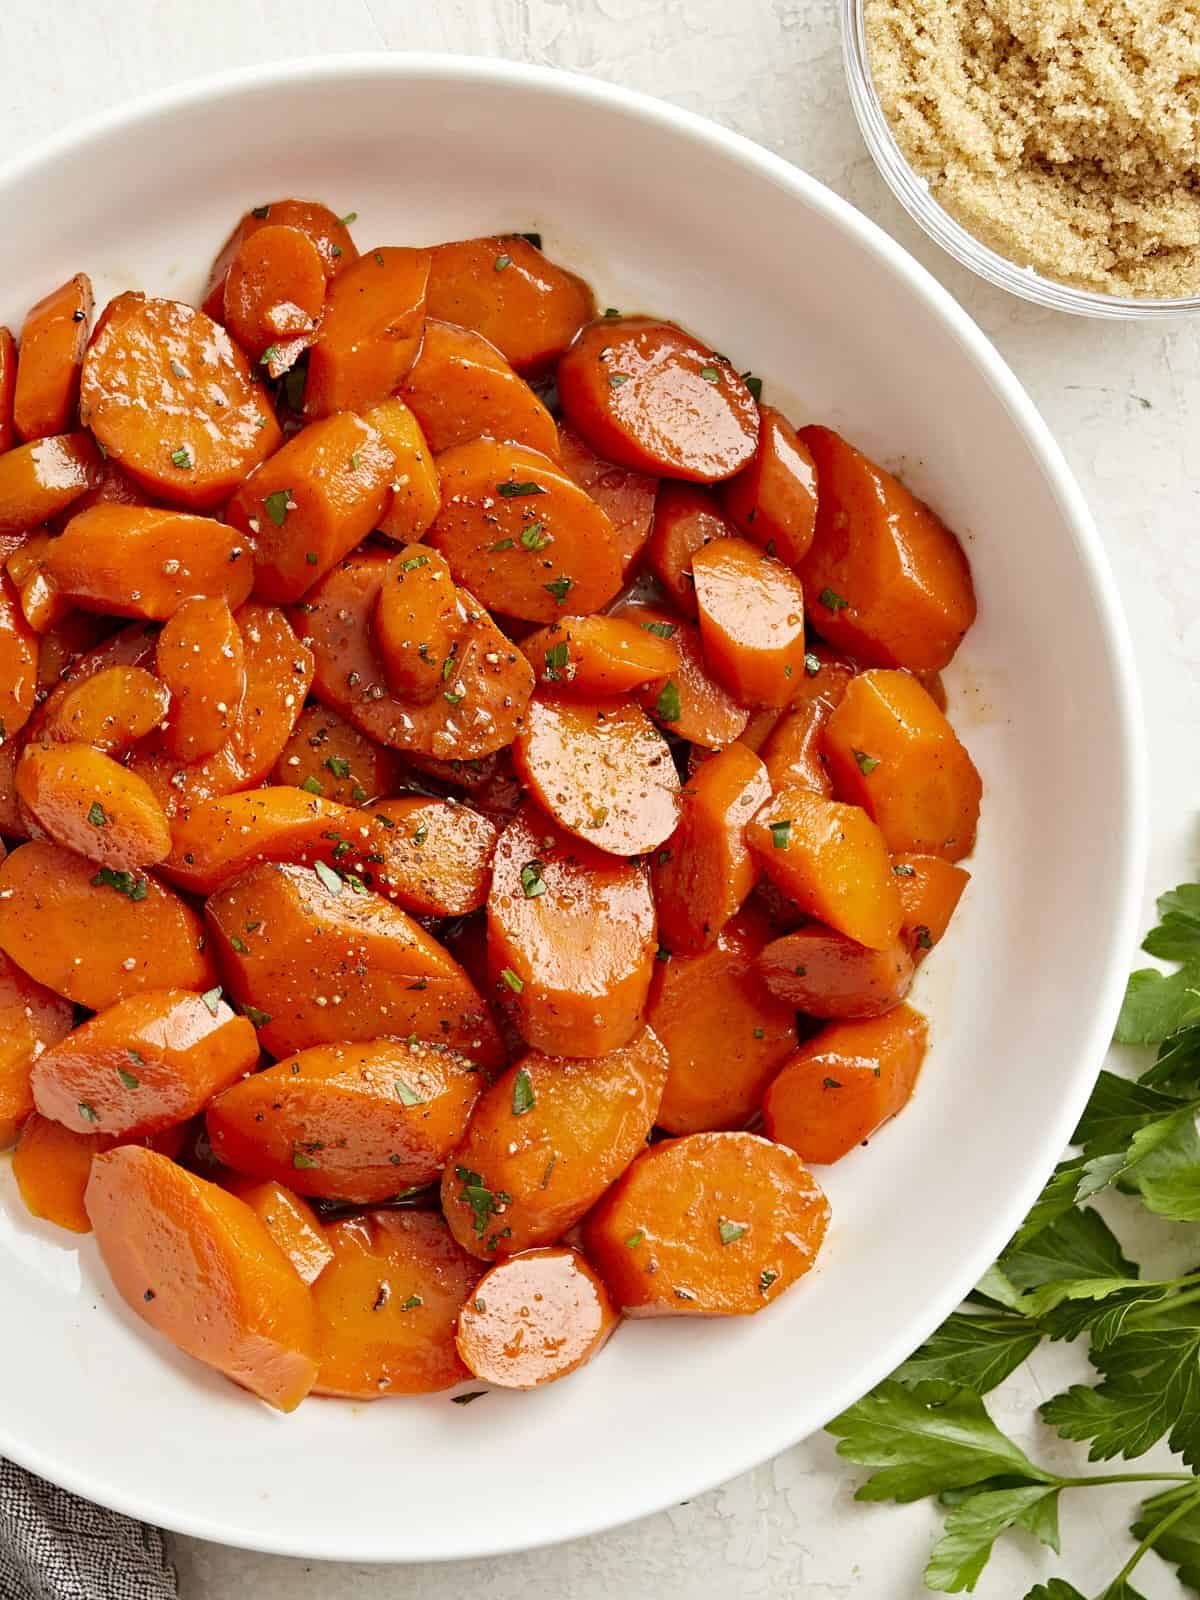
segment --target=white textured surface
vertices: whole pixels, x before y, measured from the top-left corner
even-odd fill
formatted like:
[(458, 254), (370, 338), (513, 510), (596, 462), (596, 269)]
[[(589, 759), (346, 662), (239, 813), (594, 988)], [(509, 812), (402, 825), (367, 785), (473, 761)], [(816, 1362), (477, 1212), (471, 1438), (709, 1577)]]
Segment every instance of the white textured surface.
[[(972, 280), (926, 244), (882, 188), (853, 124), (843, 88), (833, 0), (409, 0), (175, 0), (123, 0), (119, 7), (82, 7), (71, 0), (9, 0), (0, 10), (0, 57), (6, 64), (0, 121), (5, 152), (57, 130), (69, 118), (199, 73), (291, 55), (363, 49), (443, 49), (502, 55), (576, 69), (629, 84), (708, 114), (788, 156), (880, 220), (951, 286), (1015, 367), (1058, 435), (1101, 522), (1135, 636), (1149, 728), (1154, 833), (1150, 884), (1161, 888), (1193, 872), (1200, 755), (1194, 730), (1200, 648), (1200, 543), (1194, 536), (1200, 492), (1200, 343), (1195, 322), (1147, 330), (1069, 321), (1018, 303)], [(176, 1547), (184, 1600), (416, 1597), (431, 1600), (486, 1593), (490, 1600), (712, 1600), (769, 1598), (914, 1600), (925, 1592), (919, 1575), (937, 1519), (926, 1507), (854, 1507), (854, 1475), (838, 1465), (829, 1440), (819, 1437), (698, 1501), (612, 1534), (531, 1555), (434, 1569), (315, 1567), (179, 1540)], [(1030, 1546), (1005, 1543), (977, 1592), (987, 1600), (1010, 1600), (1050, 1570), (1064, 1570), (1084, 1592), (1102, 1585), (1120, 1563), (1126, 1502), (1117, 1490), (1083, 1494), (1064, 1516), (1067, 1558), (1060, 1569)], [(1000, 1395), (996, 1411), (1048, 1465), (1071, 1459), (1054, 1436), (1024, 1423), (1035, 1403), (1083, 1372), (1082, 1358), (1056, 1347), (1018, 1374)], [(1149, 1600), (1182, 1592), (1152, 1557), (1137, 1575)], [(463, 1513), (486, 1491), (463, 1460)], [(152, 1419), (130, 1420), (148, 1429), (147, 1448), (187, 1450), (186, 1440), (153, 1441)], [(712, 228), (737, 229), (737, 217), (713, 216)], [(395, 1515), (405, 1516), (404, 1485), (396, 1483)], [(1088, 773), (1079, 772), (1080, 805), (1087, 804)], [(322, 1463), (313, 1461), (318, 1496)]]

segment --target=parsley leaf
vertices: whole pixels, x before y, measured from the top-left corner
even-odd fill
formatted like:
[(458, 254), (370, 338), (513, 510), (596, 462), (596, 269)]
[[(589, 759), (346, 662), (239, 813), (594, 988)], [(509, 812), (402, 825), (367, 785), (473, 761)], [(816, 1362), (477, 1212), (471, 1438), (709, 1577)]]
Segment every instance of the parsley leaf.
[(263, 503), (265, 511), (272, 522), (276, 527), (282, 527), (288, 514), (291, 493), (291, 489), (280, 489), (265, 496)]
[(1186, 1025), (1200, 1020), (1200, 963), (1190, 963), (1167, 977), (1155, 969), (1140, 969), (1131, 975), (1115, 1032), (1116, 1042), (1129, 1045), (1157, 1045)]
[(893, 1375), (908, 1386), (930, 1381), (968, 1388), (981, 1395), (990, 1391), (1011, 1374), (1042, 1341), (1041, 1329), (1014, 1316), (959, 1312), (953, 1313)]
[(1059, 1548), (1057, 1505), (1060, 1488), (1052, 1485), (1029, 1485), (995, 1490), (971, 1496), (949, 1512), (942, 1536), (934, 1547), (924, 1577), (928, 1588), (938, 1591), (973, 1589), (991, 1554), (994, 1541), (1004, 1530), (1018, 1525), (1026, 1527), (1057, 1552)]
[(514, 1080), (511, 1105), (513, 1116), (523, 1115), (533, 1108), (536, 1102), (536, 1098), (529, 1072), (523, 1067), (517, 1070)]
[(1165, 1518), (1172, 1517), (1171, 1526), (1153, 1541), (1156, 1553), (1165, 1560), (1177, 1566), (1180, 1581), (1193, 1590), (1200, 1591), (1200, 1489), (1194, 1485), (1183, 1485), (1150, 1498), (1141, 1505), (1139, 1518), (1129, 1530), (1137, 1540), (1147, 1539)]
[(682, 713), (680, 693), (677, 685), (673, 679), (667, 679), (657, 697), (655, 704), (655, 712), (663, 722), (678, 722)]
[(1145, 938), (1142, 947), (1146, 952), (1161, 959), (1184, 962), (1200, 957), (1200, 883), (1179, 885), (1158, 899), (1157, 906), (1160, 922)]
[(101, 867), (90, 881), (93, 886), (103, 886), (111, 888), (136, 903), (146, 899), (148, 892), (147, 879), (139, 878), (129, 871), (120, 871), (107, 867)]

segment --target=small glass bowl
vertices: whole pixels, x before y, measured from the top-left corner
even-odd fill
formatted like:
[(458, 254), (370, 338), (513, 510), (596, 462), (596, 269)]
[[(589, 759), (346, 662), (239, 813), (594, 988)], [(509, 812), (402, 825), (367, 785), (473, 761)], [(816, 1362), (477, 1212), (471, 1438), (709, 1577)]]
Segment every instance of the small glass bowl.
[(865, 25), (865, 0), (841, 0), (843, 55), (851, 102), (862, 134), (879, 171), (899, 201), (922, 229), (955, 259), (992, 284), (1043, 307), (1091, 317), (1125, 320), (1171, 317), (1200, 312), (1200, 296), (1167, 299), (1121, 296), (1071, 287), (1019, 265), (980, 242), (935, 200), (927, 182), (916, 174), (898, 146), (878, 98), (870, 68)]

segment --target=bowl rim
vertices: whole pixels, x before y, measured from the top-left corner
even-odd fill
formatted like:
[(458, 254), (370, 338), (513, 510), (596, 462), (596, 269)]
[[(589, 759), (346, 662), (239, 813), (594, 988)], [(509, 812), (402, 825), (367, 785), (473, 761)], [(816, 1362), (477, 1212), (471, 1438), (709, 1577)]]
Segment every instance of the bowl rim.
[(254, 1535), (163, 1499), (107, 1490), (101, 1462), (48, 1460), (37, 1447), (10, 1437), (0, 1415), (0, 1452), (29, 1470), (103, 1506), (188, 1536), (260, 1552), (320, 1560), (401, 1562), (479, 1559), (584, 1538), (668, 1508), (729, 1481), (809, 1437), (893, 1371), (945, 1319), (988, 1268), (1029, 1209), (1068, 1142), (1109, 1046), (1138, 929), (1148, 849), (1148, 794), (1143, 725), (1131, 643), (1114, 578), (1093, 518), (1065, 457), (1035, 405), (1001, 355), (947, 289), (878, 224), (788, 160), (709, 119), (636, 90), (559, 68), (449, 52), (358, 52), (285, 59), (195, 77), (78, 120), (0, 165), (0, 192), (101, 136), (136, 129), (197, 105), (299, 82), (426, 79), (497, 83), (577, 100), (674, 133), (759, 171), (781, 192), (822, 213), (901, 279), (944, 325), (1008, 412), (1050, 487), (1091, 585), (1100, 630), (1116, 667), (1113, 676), (1120, 775), (1129, 804), (1119, 855), (1105, 865), (1118, 890), (1112, 935), (1092, 1010), (1076, 1051), (1077, 1060), (1096, 1063), (1068, 1086), (1055, 1119), (1041, 1126), (1035, 1158), (992, 1214), (991, 1227), (978, 1238), (973, 1257), (928, 1301), (921, 1323), (890, 1331), (873, 1361), (821, 1400), (799, 1430), (785, 1406), (761, 1418), (740, 1444), (733, 1437), (719, 1472), (693, 1467), (643, 1504), (578, 1513), (533, 1543), (519, 1535), (477, 1549), (373, 1547), (363, 1556), (317, 1525), (301, 1545), (273, 1533), (268, 1517)]
[(1128, 296), (1078, 288), (1026, 268), (983, 243), (936, 200), (927, 181), (918, 175), (901, 149), (879, 99), (872, 72), (866, 34), (866, 0), (840, 0), (843, 63), (851, 102), (860, 131), (878, 170), (895, 197), (924, 232), (958, 262), (989, 283), (1042, 307), (1093, 318), (1124, 321), (1183, 317), (1200, 314), (1200, 295), (1171, 298)]

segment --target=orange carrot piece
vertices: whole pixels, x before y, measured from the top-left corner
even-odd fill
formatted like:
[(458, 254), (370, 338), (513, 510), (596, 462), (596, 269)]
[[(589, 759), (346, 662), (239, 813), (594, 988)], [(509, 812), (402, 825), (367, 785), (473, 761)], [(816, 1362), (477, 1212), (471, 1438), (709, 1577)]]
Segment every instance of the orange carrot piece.
[(215, 752), (225, 743), (240, 708), (246, 688), (245, 654), (241, 633), (226, 599), (196, 597), (185, 600), (169, 619), (160, 634), (156, 649), (156, 669), (170, 696), (170, 710), (165, 729), (165, 745), (181, 761), (199, 760)]
[(429, 316), (477, 331), (494, 344), (518, 372), (541, 372), (557, 361), (583, 324), (594, 315), (594, 298), (587, 283), (549, 258), (521, 235), (502, 235), (444, 243), (433, 249), (427, 304)]
[(110, 755), (121, 755), (161, 724), (166, 716), (172, 699), (167, 685), (143, 667), (115, 665), (75, 684), (68, 681), (66, 691), (41, 723), (41, 737), (56, 742), (82, 742)]
[(444, 917), (466, 915), (485, 906), (491, 879), (491, 864), (497, 842), (497, 828), (488, 818), (456, 802), (415, 796), (387, 798), (373, 805), (366, 815), (386, 828), (381, 850), (386, 860), (375, 868), (375, 882), (380, 891), (414, 914)]
[(63, 433), (74, 423), (79, 396), (80, 370), (90, 328), (93, 305), (92, 286), (86, 274), (77, 274), (37, 303), (28, 314), (22, 329), (12, 414), (17, 434), (25, 441)]
[(16, 342), (10, 329), (0, 326), (0, 454), (10, 450), (17, 441), (13, 415), (17, 367), (17, 355)]
[(282, 750), (271, 780), (277, 785), (292, 785), (345, 805), (361, 805), (390, 794), (401, 786), (401, 767), (397, 756), (360, 732), (336, 712), (312, 703), (304, 709)]
[(26, 1210), (35, 1217), (79, 1235), (93, 1231), (85, 1206), (84, 1199), (94, 1157), (112, 1142), (98, 1134), (71, 1130), (33, 1110), (24, 1122), (12, 1160), (13, 1175)]
[(804, 596), (798, 579), (783, 563), (770, 558), (744, 539), (726, 538), (707, 545), (694, 555), (692, 566), (703, 649), (708, 668), (739, 703), (786, 706), (804, 669)]
[(679, 611), (690, 618), (698, 616), (692, 562), (697, 552), (714, 540), (732, 536), (737, 530), (722, 514), (718, 503), (710, 490), (691, 484), (665, 480), (660, 485), (655, 503), (652, 529), (646, 553), (651, 569)]
[(99, 468), (100, 456), (90, 434), (79, 432), (40, 439), (8, 450), (0, 458), (0, 536), (27, 532), (63, 511), (86, 492), (94, 481)]
[(441, 505), (441, 490), (433, 452), (415, 416), (402, 399), (393, 395), (365, 412), (362, 419), (378, 432), (393, 455), (394, 466), (390, 483), (391, 494), (386, 509), (378, 521), (376, 531), (388, 537), (405, 543), (419, 540), (435, 520)]
[(564, 424), (559, 427), (558, 456), (564, 471), (579, 484), (607, 515), (614, 529), (623, 568), (627, 574), (648, 543), (659, 482), (656, 477), (607, 461), (597, 455), (575, 430)]
[(621, 694), (671, 673), (679, 666), (679, 652), (671, 642), (673, 624), (661, 623), (647, 627), (630, 618), (614, 616), (570, 616), (539, 629), (522, 640), (521, 647), (542, 684), (558, 687), (563, 694), (588, 700)]
[(909, 948), (914, 962), (918, 963), (943, 937), (971, 876), (965, 869), (938, 856), (907, 853), (894, 856), (892, 869), (900, 902), (902, 920), (901, 937)]
[(259, 1180), (232, 1173), (221, 1178), (221, 1186), (249, 1206), (266, 1228), (304, 1283), (311, 1286), (333, 1259), (334, 1253), (311, 1206), (284, 1184), (270, 1180)]
[(281, 224), (270, 224), (246, 237), (236, 250), (225, 279), (221, 321), (253, 363), (266, 367), (269, 378), (279, 378), (313, 342), (325, 300), (326, 278), (324, 264), (315, 244), (299, 229)]
[(437, 454), (484, 435), (515, 441), (551, 457), (558, 456), (558, 435), (554, 419), (543, 403), (489, 341), (473, 331), (429, 317), (421, 350), (399, 393), (416, 418), (430, 448)]
[(819, 923), (810, 923), (768, 944), (759, 954), (756, 965), (766, 987), (780, 1000), (813, 1017), (844, 1019), (872, 1017), (892, 1009), (905, 998), (913, 978), (914, 962), (902, 937), (883, 950), (872, 950)]
[(499, 1262), (483, 1276), (458, 1317), (457, 1351), (474, 1377), (507, 1388), (527, 1390), (563, 1378), (593, 1358), (605, 1344), (619, 1321), (605, 1286), (580, 1252), (570, 1248), (541, 1248)]
[(0, 952), (0, 1150), (11, 1146), (34, 1105), (30, 1079), (33, 1065), (42, 1052), (55, 1045), (68, 1034), (73, 1024), (73, 1009), (70, 1003), (25, 974), (8, 956)]
[(790, 566), (798, 566), (810, 549), (816, 526), (817, 504), (816, 467), (808, 447), (788, 421), (773, 407), (761, 407), (758, 445), (751, 463), (722, 486), (720, 502), (743, 536)]
[(389, 397), (399, 386), (418, 356), (424, 328), (426, 292), (431, 259), (429, 251), (404, 247), (383, 247), (368, 252), (340, 271), (330, 285), (321, 327), (311, 350), (304, 400), (305, 415), (311, 418), (327, 417), (339, 411), (360, 411)]
[(287, 198), (256, 207), (243, 216), (223, 246), (214, 263), (203, 299), (203, 311), (218, 321), (223, 313), (225, 279), (232, 261), (245, 240), (255, 232), (268, 226), (282, 226), (300, 229), (318, 250), (327, 280), (332, 280), (343, 269), (358, 259), (358, 253), (344, 220), (339, 218), (326, 206), (317, 202)]
[(777, 792), (789, 788), (807, 788), (826, 796), (833, 794), (833, 785), (823, 757), (823, 740), (830, 711), (820, 699), (803, 699), (776, 722), (762, 747), (762, 756), (772, 790)]
[(12, 580), (6, 573), (0, 571), (0, 739), (10, 740), (24, 727), (33, 710), (37, 686), (38, 640), (23, 614)]
[(79, 742), (56, 744), (28, 743), (16, 767), (16, 793), (51, 839), (108, 869), (133, 872), (166, 859), (171, 847), (170, 825), (162, 809), (146, 782), (104, 753)]
[(742, 736), (750, 716), (707, 671), (698, 627), (664, 610), (638, 603), (621, 605), (617, 614), (642, 626), (674, 627), (670, 637), (679, 654), (679, 667), (668, 676), (636, 692), (634, 697), (660, 726), (673, 735), (709, 749), (720, 749)]
[(384, 572), (372, 618), (374, 642), (384, 668), (389, 689), (398, 699), (425, 702), (444, 692), (442, 686), (453, 673), (453, 653), (467, 623), (446, 559), (431, 548), (405, 549), (392, 558)]

